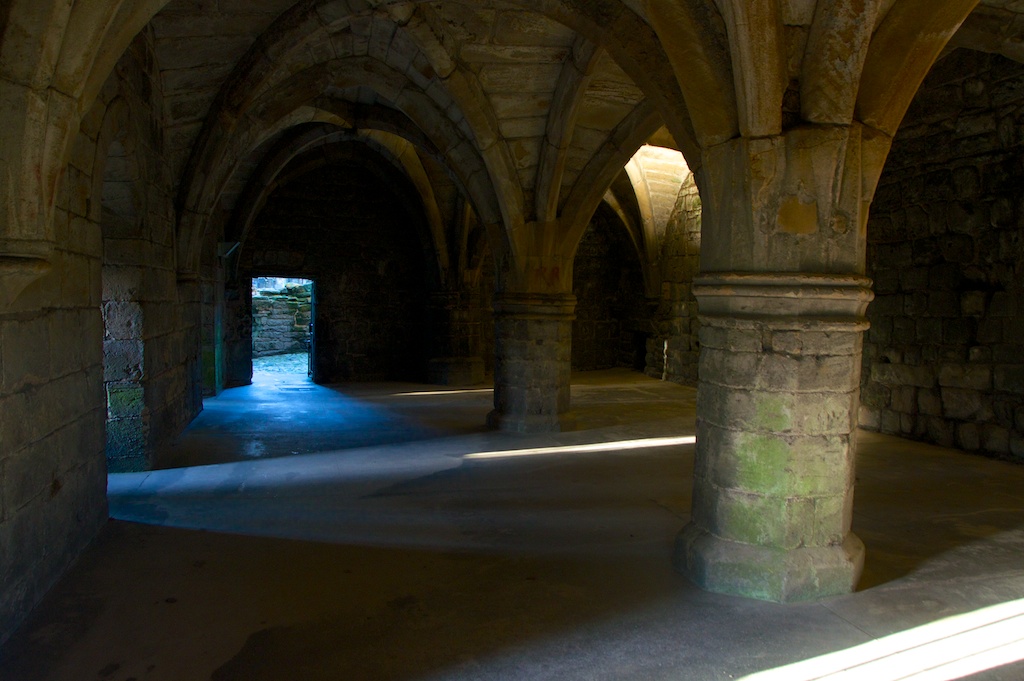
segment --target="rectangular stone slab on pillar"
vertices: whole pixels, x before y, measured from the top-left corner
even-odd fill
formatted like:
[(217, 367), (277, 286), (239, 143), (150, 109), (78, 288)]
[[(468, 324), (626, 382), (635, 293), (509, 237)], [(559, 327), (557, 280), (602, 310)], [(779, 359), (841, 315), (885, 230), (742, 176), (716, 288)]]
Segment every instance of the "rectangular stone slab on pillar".
[(707, 590), (781, 602), (813, 599), (853, 591), (863, 566), (864, 546), (851, 532), (856, 416), (858, 406), (862, 335), (867, 326), (863, 316), (871, 296), (869, 279), (852, 275), (768, 274), (712, 274), (696, 280), (694, 290), (701, 308), (701, 358), (692, 520), (677, 540), (675, 566)]
[(488, 425), (506, 431), (527, 433), (564, 431), (572, 428), (570, 413), (571, 332), (576, 300), (573, 295), (506, 294), (495, 300), (496, 348), (494, 409), (488, 416)]

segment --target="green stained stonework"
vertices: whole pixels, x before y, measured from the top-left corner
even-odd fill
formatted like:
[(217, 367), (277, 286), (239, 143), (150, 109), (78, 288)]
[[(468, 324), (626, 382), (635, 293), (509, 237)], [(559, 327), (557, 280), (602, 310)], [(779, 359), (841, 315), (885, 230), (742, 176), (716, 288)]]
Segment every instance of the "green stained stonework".
[(852, 466), (846, 454), (850, 446), (848, 437), (825, 437), (800, 439), (792, 446), (793, 462), (793, 473), (790, 488), (790, 494), (804, 496), (844, 496), (852, 484), (851, 474)]
[(710, 534), (691, 524), (678, 535), (674, 557), (675, 569), (688, 575), (699, 587), (716, 592), (774, 602), (799, 602), (848, 593), (853, 590), (863, 569), (864, 545), (855, 535), (849, 535), (843, 542), (823, 547), (801, 547), (791, 550), (749, 544), (727, 540)]
[(762, 395), (758, 397), (756, 407), (756, 426), (760, 429), (770, 432), (783, 432), (791, 429), (792, 421), (790, 407), (782, 397)]
[(789, 485), (788, 477), (784, 473), (792, 458), (790, 447), (784, 440), (776, 436), (748, 434), (744, 433), (739, 438), (734, 483), (742, 489), (755, 490), (764, 494), (778, 494), (787, 492)]
[(724, 492), (719, 501), (713, 530), (716, 535), (744, 543), (790, 549), (807, 544), (813, 527), (815, 503), (813, 499)]
[(141, 416), (145, 410), (144, 391), (141, 384), (111, 384), (106, 385), (107, 393), (107, 405), (108, 417), (112, 419)]

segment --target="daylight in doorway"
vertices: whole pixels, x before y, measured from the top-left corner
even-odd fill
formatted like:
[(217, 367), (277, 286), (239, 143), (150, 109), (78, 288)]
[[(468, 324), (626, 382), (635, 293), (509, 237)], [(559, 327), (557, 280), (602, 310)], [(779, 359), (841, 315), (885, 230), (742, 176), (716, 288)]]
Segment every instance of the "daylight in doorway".
[(266, 276), (252, 278), (252, 311), (253, 373), (311, 375), (312, 310), (313, 282), (309, 279)]

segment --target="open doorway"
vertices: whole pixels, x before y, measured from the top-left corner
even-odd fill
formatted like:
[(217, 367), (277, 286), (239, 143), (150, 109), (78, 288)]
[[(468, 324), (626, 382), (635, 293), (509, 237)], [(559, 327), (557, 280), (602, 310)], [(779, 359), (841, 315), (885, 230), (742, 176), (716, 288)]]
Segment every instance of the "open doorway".
[(269, 276), (261, 276), (252, 278), (252, 340), (253, 378), (279, 376), (312, 378), (313, 372), (314, 335), (313, 330), (314, 281), (302, 278)]

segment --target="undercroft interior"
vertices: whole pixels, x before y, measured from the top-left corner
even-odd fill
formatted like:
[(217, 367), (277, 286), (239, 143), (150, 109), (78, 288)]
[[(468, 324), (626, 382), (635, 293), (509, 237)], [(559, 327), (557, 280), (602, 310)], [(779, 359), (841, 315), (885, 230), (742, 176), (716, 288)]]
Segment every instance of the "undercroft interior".
[[(1024, 4), (1015, 0), (434, 0), (5, 0), (0, 3), (0, 512), (0, 675), (5, 679), (596, 679), (698, 679), (899, 678), (894, 665), (940, 678), (1020, 679), (1024, 670), (1024, 514)], [(975, 649), (910, 639), (936, 625), (935, 641), (985, 640)]]

